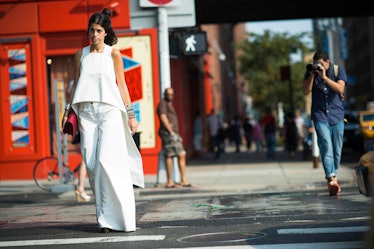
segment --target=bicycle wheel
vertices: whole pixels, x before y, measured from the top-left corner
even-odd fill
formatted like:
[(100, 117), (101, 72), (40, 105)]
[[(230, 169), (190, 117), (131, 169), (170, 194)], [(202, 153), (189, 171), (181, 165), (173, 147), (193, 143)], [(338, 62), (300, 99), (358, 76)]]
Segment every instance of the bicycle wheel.
[(58, 163), (58, 159), (56, 157), (50, 156), (52, 157), (46, 157), (39, 160), (37, 162), (35, 165), (33, 173), (34, 180), (37, 186), (46, 191), (51, 191), (53, 186), (56, 186), (60, 184), (59, 167)]

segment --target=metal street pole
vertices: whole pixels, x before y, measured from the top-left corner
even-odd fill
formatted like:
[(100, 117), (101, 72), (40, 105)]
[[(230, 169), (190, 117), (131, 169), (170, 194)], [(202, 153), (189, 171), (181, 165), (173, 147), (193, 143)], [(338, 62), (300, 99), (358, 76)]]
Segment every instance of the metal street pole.
[(166, 9), (163, 7), (159, 7), (158, 10), (158, 19), (159, 41), (159, 46), (160, 64), (161, 86), (161, 96), (165, 89), (171, 86), (170, 71), (170, 65), (169, 46), (168, 23), (168, 18)]
[[(166, 9), (163, 7), (158, 7), (158, 18), (159, 44), (160, 66), (160, 76), (161, 80), (160, 89), (161, 91), (160, 96), (162, 96), (165, 89), (171, 86), (170, 71), (169, 41), (168, 24), (168, 18)], [(167, 182), (166, 173), (165, 159), (164, 155), (163, 150), (160, 150), (158, 158), (158, 171), (156, 185)], [(173, 160), (173, 178), (174, 182), (180, 182), (180, 172), (177, 166), (177, 160), (175, 157)]]

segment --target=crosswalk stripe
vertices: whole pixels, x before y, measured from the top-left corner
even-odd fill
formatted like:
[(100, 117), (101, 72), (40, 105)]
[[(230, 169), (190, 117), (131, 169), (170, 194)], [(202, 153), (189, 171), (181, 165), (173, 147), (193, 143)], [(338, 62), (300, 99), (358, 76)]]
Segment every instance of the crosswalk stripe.
[(368, 226), (356, 226), (352, 227), (336, 227), (316, 228), (310, 228), (290, 229), (278, 229), (277, 232), (279, 234), (313, 234), (332, 233), (342, 233), (361, 232), (366, 232), (370, 229), (369, 228)]
[[(279, 244), (257, 245), (239, 245), (219, 246), (199, 247), (195, 247), (175, 248), (166, 248), (169, 249), (316, 249), (314, 248), (323, 249), (363, 249), (363, 242), (354, 241), (350, 242), (338, 242), (306, 243), (284, 244)], [(160, 249), (167, 249), (165, 248), (157, 248)]]
[[(13, 247), (24, 246), (47, 245), (81, 244), (86, 243), (106, 243), (132, 241), (153, 241), (164, 240), (166, 236), (164, 235), (141, 235), (137, 236), (120, 236), (108, 237), (86, 238), (57, 239), (39, 240), (8, 241), (0, 241), (0, 247)], [(323, 249), (361, 249), (363, 245), (363, 242), (357, 241), (349, 241), (347, 242), (334, 242), (306, 243), (284, 244), (256, 245), (237, 245), (209, 247), (193, 247), (193, 249), (271, 249), (312, 249), (316, 248)], [(313, 234), (336, 233), (368, 232), (370, 227), (366, 226), (356, 226), (354, 227), (335, 227), (315, 228), (281, 229), (276, 230), (278, 234)], [(189, 249), (187, 248), (179, 248), (182, 249)]]
[(136, 241), (147, 241), (164, 240), (166, 235), (143, 235), (141, 236), (122, 236), (108, 237), (86, 238), (80, 238), (58, 239), (34, 240), (12, 241), (4, 241), (0, 242), (0, 247), (11, 247), (23, 246), (46, 245), (55, 245), (72, 244), (95, 243), (109, 243), (113, 242)]

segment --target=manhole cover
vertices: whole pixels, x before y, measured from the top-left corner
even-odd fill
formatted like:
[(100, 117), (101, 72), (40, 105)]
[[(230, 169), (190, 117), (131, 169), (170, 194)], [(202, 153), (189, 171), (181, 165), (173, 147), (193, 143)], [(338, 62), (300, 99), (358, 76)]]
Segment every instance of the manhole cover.
[(231, 242), (244, 241), (259, 238), (264, 236), (267, 234), (261, 233), (239, 233), (223, 232), (221, 233), (210, 233), (195, 235), (185, 237), (177, 239), (178, 242)]

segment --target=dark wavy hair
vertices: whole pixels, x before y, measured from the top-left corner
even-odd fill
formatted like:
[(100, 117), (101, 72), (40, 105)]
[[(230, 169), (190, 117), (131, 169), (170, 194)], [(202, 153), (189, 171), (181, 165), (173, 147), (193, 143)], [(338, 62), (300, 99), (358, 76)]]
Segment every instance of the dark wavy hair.
[(329, 60), (329, 57), (326, 51), (321, 50), (317, 50), (314, 55), (313, 58), (314, 61), (316, 61), (320, 59), (323, 59), (321, 60), (325, 61)]
[(88, 32), (92, 24), (97, 24), (104, 28), (104, 29), (107, 34), (104, 39), (104, 43), (110, 46), (116, 44), (118, 40), (116, 35), (113, 30), (112, 25), (110, 18), (112, 14), (111, 10), (107, 9), (109, 8), (105, 8), (100, 12), (94, 13), (90, 18), (88, 24), (88, 30), (87, 28)]

